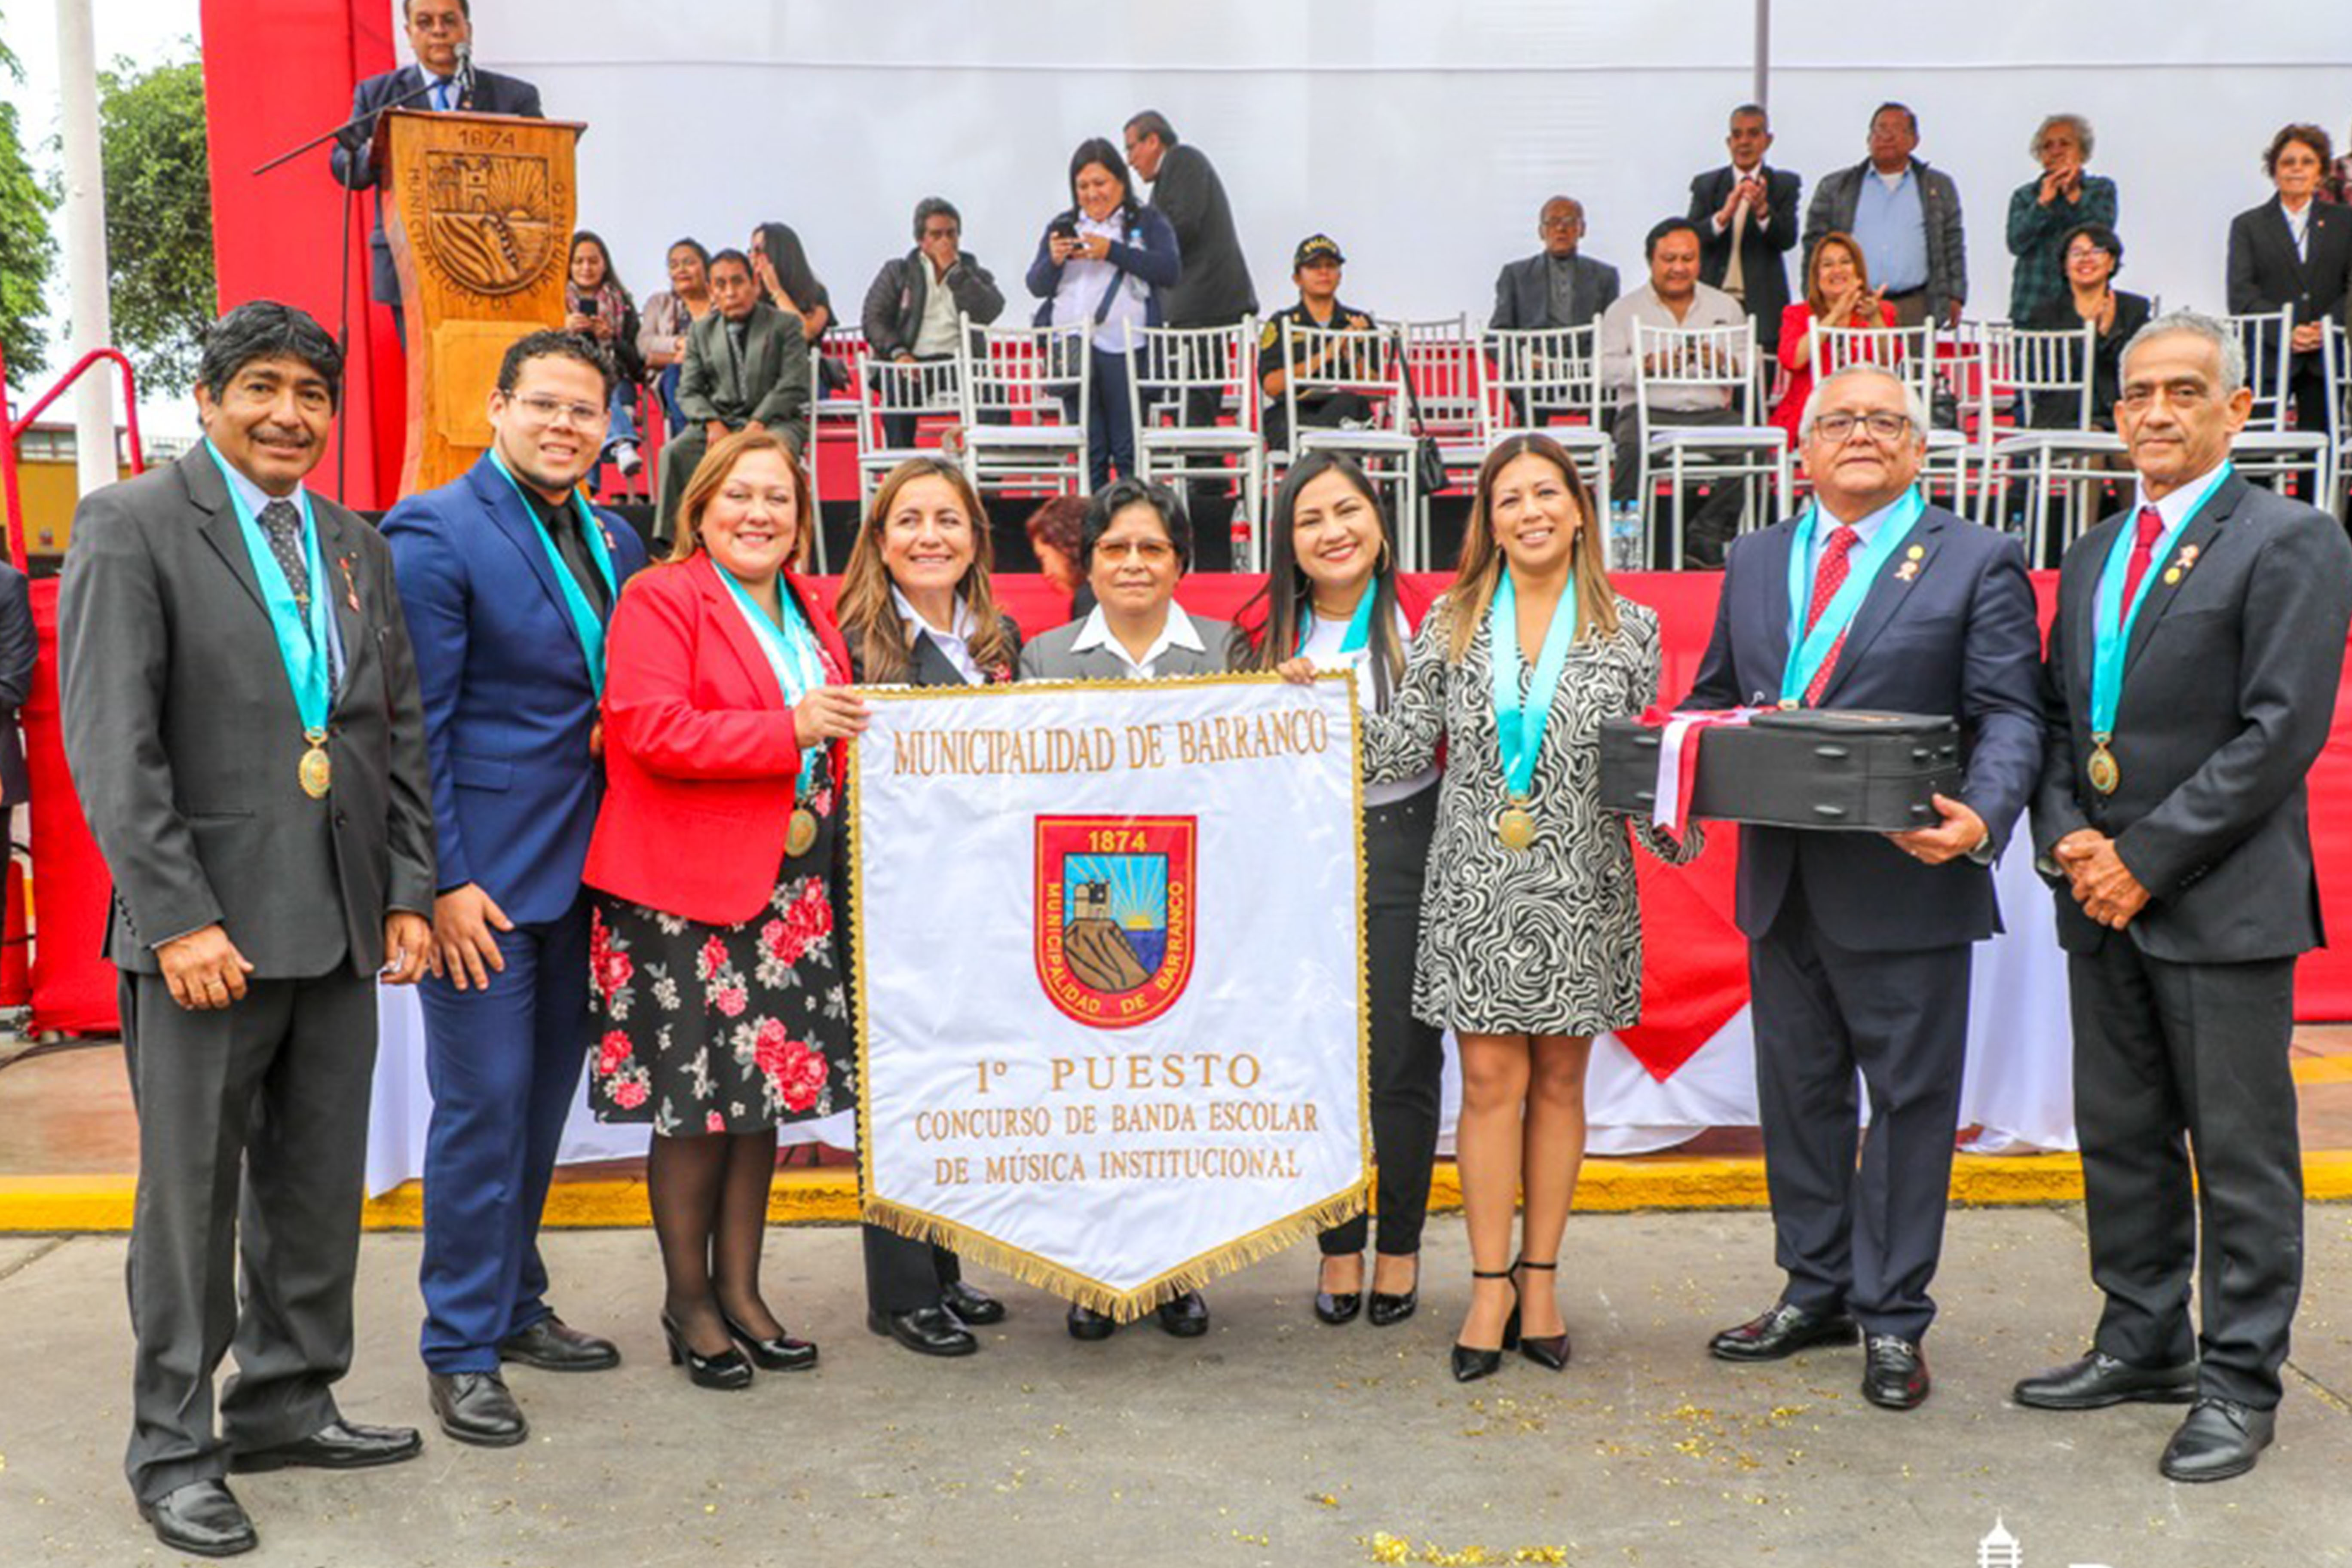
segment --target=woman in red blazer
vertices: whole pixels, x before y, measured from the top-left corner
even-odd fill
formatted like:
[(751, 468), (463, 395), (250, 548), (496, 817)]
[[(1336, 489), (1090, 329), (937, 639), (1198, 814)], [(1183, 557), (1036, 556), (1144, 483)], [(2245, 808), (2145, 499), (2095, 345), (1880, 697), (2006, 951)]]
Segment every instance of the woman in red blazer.
[(1895, 312), (1869, 285), (1865, 261), (1859, 243), (1847, 234), (1832, 231), (1815, 243), (1809, 262), (1804, 297), (1784, 308), (1777, 356), (1785, 372), (1781, 396), (1769, 413), (1769, 422), (1786, 431), (1792, 447), (1797, 444), (1803, 408), (1814, 384), (1811, 327), (1817, 321), (1827, 329), (1891, 329), (1896, 324)]
[[(1414, 1017), (1411, 1005), (1425, 868), (1434, 830), (1439, 770), (1433, 767), (1417, 777), (1365, 787), (1366, 938), (1370, 999), (1370, 1106), (1378, 1173), (1379, 1232), (1370, 1287), (1370, 1321), (1383, 1328), (1411, 1317), (1417, 1304), (1418, 1258), (1440, 1121), (1442, 1031)], [(1406, 643), (1428, 610), (1429, 598), (1397, 574), (1390, 524), (1374, 487), (1353, 459), (1319, 450), (1294, 465), (1274, 501), (1269, 521), (1270, 569), (1265, 584), (1236, 616), (1230, 663), (1236, 669), (1271, 670), (1303, 655), (1322, 668), (1356, 668), (1360, 700), (1371, 711), (1384, 711), (1404, 672)], [(1315, 1314), (1327, 1324), (1344, 1324), (1362, 1310), (1368, 1220), (1360, 1215), (1324, 1232)]]
[(780, 1121), (843, 1114), (856, 1103), (845, 970), (832, 893), (843, 742), (865, 727), (865, 706), (842, 686), (850, 667), (837, 630), (786, 565), (804, 557), (814, 528), (813, 507), (793, 451), (771, 433), (744, 431), (712, 446), (688, 482), (671, 560), (632, 579), (610, 622), (603, 731), (608, 785), (583, 873), (593, 889), (592, 973), (601, 1037), (592, 1054), (591, 1097), (602, 1120), (653, 1123), (646, 1183), (667, 1279), (662, 1326), (673, 1358), (702, 1387), (743, 1388), (756, 1364), (773, 1371), (813, 1367), (817, 1348), (787, 1336), (760, 1294), (759, 1268)]

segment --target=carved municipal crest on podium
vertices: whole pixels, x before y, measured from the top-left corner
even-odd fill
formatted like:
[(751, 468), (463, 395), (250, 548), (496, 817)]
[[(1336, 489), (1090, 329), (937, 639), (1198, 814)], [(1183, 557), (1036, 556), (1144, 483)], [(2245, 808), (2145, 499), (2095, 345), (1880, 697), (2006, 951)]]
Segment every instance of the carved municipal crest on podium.
[(565, 248), (555, 216), (555, 177), (547, 157), (528, 153), (465, 150), (426, 150), (425, 171), (426, 216), (416, 249), (420, 258), (455, 286), (478, 295), (497, 297), (526, 290), (562, 259)]

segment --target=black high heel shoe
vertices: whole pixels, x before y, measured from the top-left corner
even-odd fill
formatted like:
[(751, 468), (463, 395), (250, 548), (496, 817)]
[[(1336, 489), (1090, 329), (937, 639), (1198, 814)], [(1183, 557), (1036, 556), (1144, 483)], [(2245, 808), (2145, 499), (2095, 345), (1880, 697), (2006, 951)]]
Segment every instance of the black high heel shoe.
[[(1499, 1369), (1504, 1351), (1516, 1347), (1518, 1342), (1518, 1311), (1516, 1302), (1510, 1317), (1507, 1321), (1502, 1346), (1497, 1349), (1480, 1349), (1456, 1342), (1451, 1349), (1451, 1374), (1457, 1383), (1467, 1383), (1491, 1375)], [(1512, 1269), (1496, 1272), (1473, 1270), (1473, 1279), (1503, 1279), (1511, 1281), (1516, 1298), (1517, 1287)]]
[(751, 1363), (733, 1346), (714, 1356), (706, 1356), (688, 1346), (675, 1320), (665, 1310), (659, 1318), (672, 1365), (684, 1364), (694, 1385), (719, 1391), (739, 1391), (750, 1387), (754, 1375)]
[(1333, 1292), (1321, 1289), (1318, 1263), (1318, 1280), (1313, 1304), (1314, 1314), (1318, 1321), (1328, 1325), (1338, 1326), (1352, 1321), (1362, 1311), (1363, 1291)]
[(818, 1345), (781, 1333), (772, 1339), (758, 1339), (722, 1308), (719, 1316), (729, 1334), (759, 1368), (769, 1371), (788, 1372), (813, 1370), (818, 1363)]
[(1374, 1289), (1370, 1292), (1366, 1316), (1372, 1326), (1384, 1328), (1400, 1323), (1413, 1316), (1418, 1305), (1418, 1264), (1416, 1256), (1414, 1285), (1402, 1293), (1390, 1293)]
[[(1557, 1335), (1541, 1337), (1527, 1336), (1520, 1340), (1518, 1348), (1525, 1357), (1549, 1370), (1557, 1372), (1564, 1369), (1570, 1358), (1570, 1335), (1564, 1331)], [(1538, 1263), (1522, 1258), (1514, 1264), (1514, 1269), (1557, 1271), (1557, 1260)], [(1518, 1327), (1518, 1314), (1516, 1308), (1510, 1326), (1513, 1331)]]

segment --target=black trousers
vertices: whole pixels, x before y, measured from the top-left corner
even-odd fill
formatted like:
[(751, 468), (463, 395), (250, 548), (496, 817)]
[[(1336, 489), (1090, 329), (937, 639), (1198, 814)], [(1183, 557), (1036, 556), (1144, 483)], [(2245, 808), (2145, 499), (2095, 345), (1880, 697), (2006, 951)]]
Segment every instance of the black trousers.
[[(1801, 879), (1794, 879), (1771, 930), (1749, 945), (1759, 1109), (1778, 1261), (1788, 1276), (1783, 1300), (1813, 1311), (1850, 1310), (1868, 1333), (1922, 1340), (1936, 1312), (1927, 1290), (1938, 1261), (1947, 1210), (1965, 1052), (1971, 949), (1966, 944), (1912, 952), (1860, 952), (1837, 945), (1817, 928), (1803, 900)], [(1858, 1138), (1856, 1068), (1867, 1088), (1872, 1119), (1865, 1142)]]
[[(345, 965), (320, 979), (249, 980), (247, 998), (221, 1010), (183, 1010), (160, 975), (121, 973), (118, 994), (126, 1058), (139, 1125), (140, 1167), (126, 1279), (134, 1335), (132, 1426), (124, 1468), (135, 1497), (148, 1503), (189, 1482), (225, 1477), (229, 1453), (294, 1442), (339, 1419), (331, 1387), (348, 1370), (353, 1348), (352, 1296), (363, 1192), (367, 1119), (377, 1035), (375, 980)], [(221, 1434), (215, 1435), (213, 1373), (233, 1348), (238, 1368), (220, 1399)]]
[(960, 1258), (950, 1249), (901, 1236), (887, 1227), (868, 1223), (862, 1226), (864, 1263), (868, 1310), (886, 1313), (907, 1311), (939, 1305), (943, 1288), (961, 1279)]
[[(1412, 1016), (1411, 1005), (1423, 889), (1440, 793), (1433, 785), (1404, 800), (1365, 811), (1367, 956), (1370, 1011), (1370, 1092), (1373, 1148), (1377, 1167), (1378, 1252), (1403, 1257), (1419, 1251), (1427, 1208), (1438, 1129), (1443, 1064), (1442, 1031)], [(1361, 1253), (1371, 1224), (1360, 1215), (1322, 1233), (1319, 1245), (1327, 1257)]]
[[(2097, 952), (2069, 955), (2076, 1103), (2093, 1278), (2106, 1298), (2095, 1342), (2099, 1349), (2136, 1366), (2179, 1365), (2199, 1357), (2200, 1394), (2264, 1408), (2275, 1406), (2302, 1280), (2304, 1213), (2295, 1092), (2290, 1071), (2294, 959), (2232, 964), (2175, 963), (2147, 956), (2127, 936), (2109, 935)], [(2199, 1277), (2203, 1328), (2192, 1338), (2189, 1302), (2192, 1268)]]

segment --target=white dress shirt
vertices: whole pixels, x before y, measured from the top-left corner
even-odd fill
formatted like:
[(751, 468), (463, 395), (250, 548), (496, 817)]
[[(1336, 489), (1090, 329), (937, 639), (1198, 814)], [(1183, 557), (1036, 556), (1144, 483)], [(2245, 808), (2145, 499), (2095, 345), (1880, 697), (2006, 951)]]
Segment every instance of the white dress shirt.
[(1097, 604), (1073, 642), (1070, 651), (1076, 653), (1098, 647), (1109, 649), (1127, 668), (1131, 679), (1147, 679), (1154, 678), (1156, 662), (1172, 647), (1205, 654), (1206, 647), (1192, 620), (1182, 609), (1171, 601), (1163, 628), (1139, 661), (1131, 656), (1124, 644), (1110, 632), (1102, 607)]
[(985, 684), (985, 675), (971, 653), (970, 641), (976, 626), (966, 600), (960, 596), (953, 601), (952, 627), (944, 631), (929, 624), (918, 611), (902, 591), (893, 583), (891, 593), (894, 605), (902, 620), (919, 637), (928, 637), (970, 686)]

